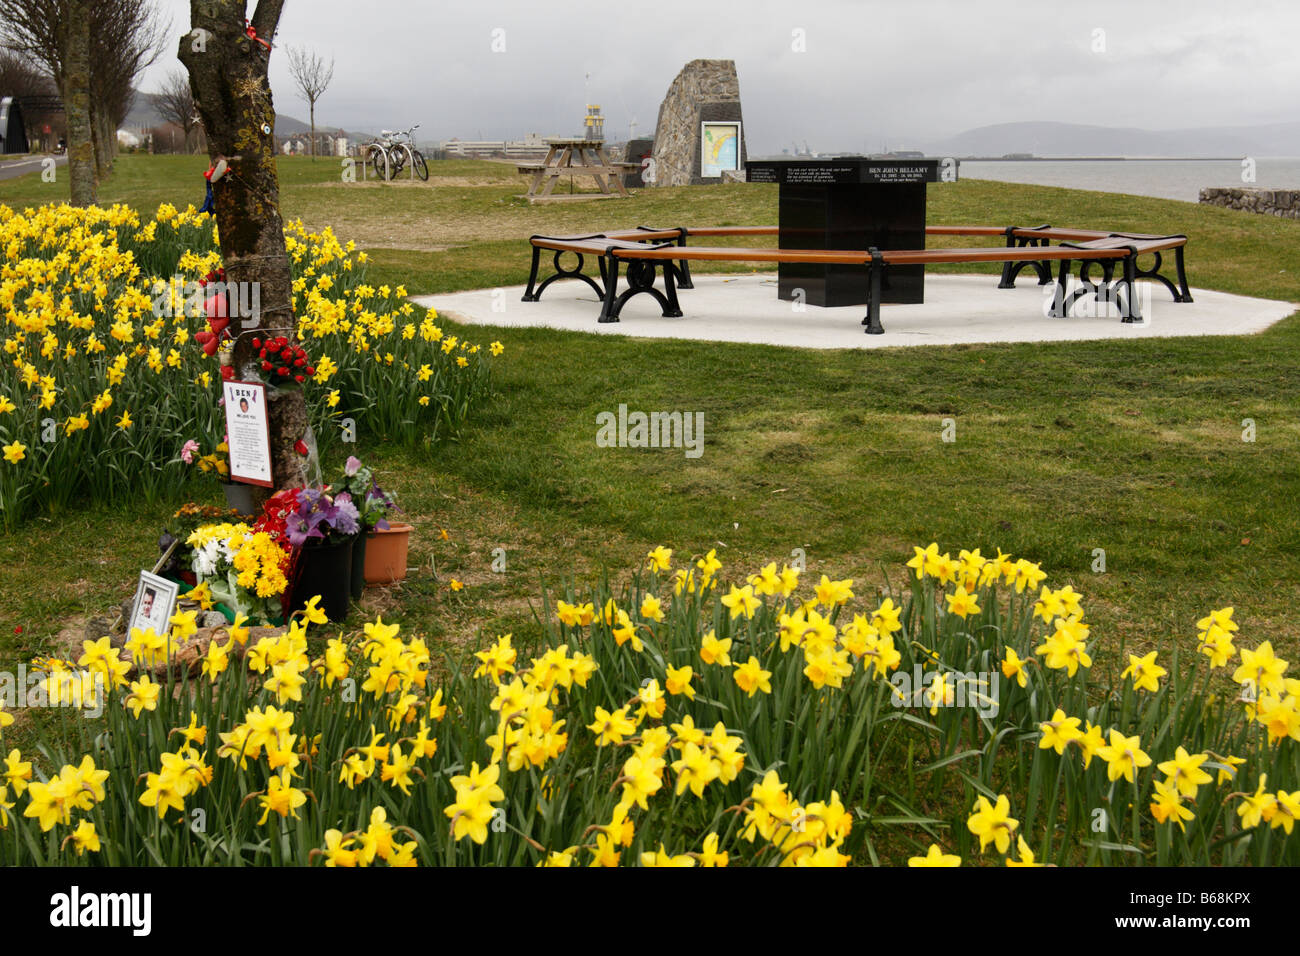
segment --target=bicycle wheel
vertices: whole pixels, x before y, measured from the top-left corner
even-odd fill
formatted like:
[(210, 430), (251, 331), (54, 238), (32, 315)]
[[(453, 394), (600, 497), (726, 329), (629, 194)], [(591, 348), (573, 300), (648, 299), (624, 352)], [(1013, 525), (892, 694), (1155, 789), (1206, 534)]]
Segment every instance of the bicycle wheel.
[(429, 175), (427, 164), (424, 157), (421, 152), (417, 150), (412, 151), (414, 170), (422, 181), (428, 181)]
[(382, 180), (386, 180), (389, 176), (390, 169), (386, 153), (383, 148), (377, 145), (371, 145), (369, 152), (369, 161), (374, 170), (376, 177)]

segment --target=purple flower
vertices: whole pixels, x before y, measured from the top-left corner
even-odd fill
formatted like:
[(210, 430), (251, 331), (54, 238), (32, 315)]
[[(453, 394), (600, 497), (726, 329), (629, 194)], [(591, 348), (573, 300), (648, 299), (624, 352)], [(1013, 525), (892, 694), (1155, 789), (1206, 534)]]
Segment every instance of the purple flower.
[(353, 477), (362, 466), (362, 462), (354, 456), (349, 456), (345, 463), (345, 475), (348, 477)]
[(295, 513), (286, 518), (286, 532), (291, 545), (296, 548), (301, 547), (310, 539), (325, 537), (318, 527), (316, 521), (310, 518), (305, 518)]
[(358, 533), (360, 529), (360, 517), (358, 509), (352, 501), (350, 494), (344, 493), (336, 497), (332, 510), (331, 521), (332, 528), (346, 535), (350, 535)]
[(306, 489), (299, 494), (297, 507), (286, 517), (286, 531), (291, 544), (295, 547), (300, 547), (311, 539), (327, 539), (332, 533), (344, 538), (360, 531), (359, 514), (349, 495), (344, 493), (333, 499), (316, 489)]

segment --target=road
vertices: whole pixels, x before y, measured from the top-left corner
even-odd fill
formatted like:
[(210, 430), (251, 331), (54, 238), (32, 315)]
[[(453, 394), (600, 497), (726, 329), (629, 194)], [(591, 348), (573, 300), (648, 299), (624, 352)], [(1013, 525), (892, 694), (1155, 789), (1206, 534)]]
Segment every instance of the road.
[(39, 155), (35, 155), (10, 162), (6, 162), (0, 157), (0, 181), (11, 179), (22, 175), (41, 171), (42, 163), (47, 159), (52, 158), (57, 166), (66, 165), (67, 159), (66, 155), (51, 156)]

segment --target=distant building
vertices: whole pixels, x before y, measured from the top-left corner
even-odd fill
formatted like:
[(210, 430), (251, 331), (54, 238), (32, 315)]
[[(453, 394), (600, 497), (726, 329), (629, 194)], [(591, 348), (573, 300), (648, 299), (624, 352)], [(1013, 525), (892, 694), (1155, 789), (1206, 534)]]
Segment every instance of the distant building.
[(508, 141), (466, 141), (455, 138), (440, 143), (439, 147), (450, 158), (505, 158), (520, 161), (544, 159), (549, 149), (545, 138), (536, 133), (529, 132), (522, 140)]
[[(336, 133), (321, 131), (316, 132), (316, 156), (345, 156), (349, 154), (350, 138), (346, 132), (341, 130)], [(301, 132), (286, 135), (281, 138), (280, 150), (287, 155), (311, 155), (311, 133)]]
[(604, 141), (604, 121), (600, 105), (587, 104), (587, 114), (584, 121), (585, 134), (584, 139)]

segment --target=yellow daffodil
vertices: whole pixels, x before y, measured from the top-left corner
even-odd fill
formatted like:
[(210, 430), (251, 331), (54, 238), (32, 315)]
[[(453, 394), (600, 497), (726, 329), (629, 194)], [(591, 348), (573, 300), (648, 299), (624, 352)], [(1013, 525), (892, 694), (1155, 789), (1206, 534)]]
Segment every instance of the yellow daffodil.
[(734, 674), (735, 683), (752, 698), (756, 692), (761, 691), (768, 694), (772, 692), (770, 682), (771, 672), (763, 669), (757, 659), (751, 655), (747, 662), (741, 665), (737, 665)]
[(1140, 748), (1140, 740), (1138, 736), (1126, 737), (1116, 729), (1110, 729), (1108, 745), (1098, 748), (1096, 753), (1108, 764), (1108, 780), (1115, 781), (1122, 777), (1130, 783), (1135, 783), (1135, 772), (1151, 764), (1153, 760)]
[(1008, 799), (1005, 795), (999, 795), (992, 805), (984, 795), (977, 798), (974, 810), (967, 822), (968, 829), (980, 839), (981, 852), (992, 842), (1000, 853), (1006, 853), (1010, 845), (1011, 837), (1018, 826), (1018, 821), (1009, 816), (1010, 806)]
[(908, 867), (961, 867), (961, 858), (955, 855), (945, 854), (937, 844), (931, 844), (925, 856), (914, 856), (909, 858)]

